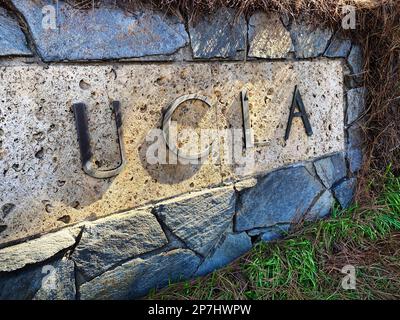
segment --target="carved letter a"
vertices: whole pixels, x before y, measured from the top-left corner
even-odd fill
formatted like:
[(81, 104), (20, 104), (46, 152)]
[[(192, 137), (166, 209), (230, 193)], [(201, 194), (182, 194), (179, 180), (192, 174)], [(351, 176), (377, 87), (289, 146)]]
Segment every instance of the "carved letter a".
[[(285, 135), (285, 140), (289, 139), (291, 129), (294, 116), (295, 117), (301, 117), (306, 131), (306, 135), (311, 136), (313, 133), (312, 128), (307, 114), (299, 91), (297, 86), (296, 85), (293, 97), (292, 104), (290, 108), (290, 113)], [(296, 112), (296, 106), (299, 111), (300, 112)]]

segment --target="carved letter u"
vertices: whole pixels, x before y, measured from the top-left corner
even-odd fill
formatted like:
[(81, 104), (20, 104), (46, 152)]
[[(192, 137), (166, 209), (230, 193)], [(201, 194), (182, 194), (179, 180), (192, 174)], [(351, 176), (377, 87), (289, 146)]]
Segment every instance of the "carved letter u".
[(112, 105), (116, 123), (119, 144), (120, 158), (120, 165), (114, 169), (102, 170), (93, 167), (92, 159), (93, 157), (90, 144), (90, 136), (88, 126), (88, 121), (86, 109), (86, 105), (83, 103), (77, 103), (73, 105), (73, 110), (75, 117), (76, 128), (78, 136), (79, 145), (81, 156), (82, 166), (85, 173), (92, 177), (99, 179), (104, 179), (113, 177), (119, 174), (125, 166), (125, 155), (124, 146), (122, 140), (122, 119), (119, 101), (114, 101)]

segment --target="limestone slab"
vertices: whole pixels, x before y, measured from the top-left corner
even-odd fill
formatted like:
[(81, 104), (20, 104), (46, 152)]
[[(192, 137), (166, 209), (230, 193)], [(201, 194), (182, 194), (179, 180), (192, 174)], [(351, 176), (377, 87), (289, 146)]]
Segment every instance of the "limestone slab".
[[(248, 64), (233, 63), (213, 66), (213, 76), (215, 80), (213, 87), (213, 96), (218, 97), (218, 111), (222, 129), (235, 129), (240, 131), (243, 127), (243, 120), (240, 93), (242, 89), (246, 89), (248, 94), (251, 129), (254, 136), (255, 145), (251, 148), (247, 148), (240, 154), (233, 146), (235, 141), (240, 143), (244, 147), (241, 138), (228, 140), (223, 144), (222, 173), (225, 180), (236, 180), (246, 176), (265, 172), (285, 165), (319, 157), (344, 150), (345, 144), (343, 74), (343, 67), (340, 61), (321, 60), (313, 62), (301, 62), (289, 63), (285, 62), (263, 63), (254, 62), (252, 72), (248, 72)], [(313, 132), (312, 136), (307, 135), (301, 118), (294, 118), (289, 140), (285, 141), (285, 132), (287, 128), (290, 109), (296, 84), (298, 86)]]
[[(205, 64), (191, 65), (169, 65), (80, 66), (52, 66), (47, 68), (36, 66), (20, 66), (1, 68), (0, 75), (7, 80), (0, 83), (0, 93), (2, 97), (0, 111), (0, 125), (2, 146), (0, 150), (0, 166), (3, 177), (0, 181), (0, 207), (15, 205), (3, 220), (7, 227), (0, 235), (1, 243), (47, 231), (87, 219), (92, 219), (137, 207), (150, 202), (206, 187), (221, 184), (220, 164), (213, 162), (202, 164), (150, 164), (147, 160), (147, 150), (159, 137), (148, 139), (151, 129), (160, 130), (164, 108), (177, 97), (189, 93), (197, 93), (210, 96), (209, 85), (212, 81), (210, 66)], [(120, 100), (123, 117), (123, 142), (125, 146), (127, 163), (124, 170), (117, 177), (110, 179), (95, 179), (85, 174), (82, 168), (73, 112), (71, 108), (73, 103), (85, 102), (88, 108), (89, 128), (96, 165), (103, 169), (115, 167), (119, 162), (116, 128), (110, 106), (113, 100)], [(211, 109), (204, 113), (196, 113), (196, 121), (192, 121), (193, 113), (183, 112), (187, 105), (183, 105), (173, 116), (182, 115), (176, 119), (179, 125), (211, 129), (216, 128), (216, 109)]]
[[(223, 130), (231, 128), (243, 130), (240, 102), (240, 90), (248, 88), (251, 120), (256, 140), (265, 144), (254, 148), (255, 164), (245, 175), (261, 173), (289, 164), (322, 156), (343, 150), (344, 144), (342, 66), (338, 61), (319, 60), (299, 62), (259, 62), (210, 64), (204, 63), (94, 65), (9, 66), (0, 69), (0, 77), (7, 80), (0, 82), (0, 165), (2, 176), (0, 183), (0, 202), (1, 214), (0, 243), (6, 242), (48, 231), (87, 219), (91, 220), (117, 212), (122, 212), (153, 202), (212, 186), (218, 186), (230, 179), (240, 180), (242, 176), (236, 169), (242, 165), (227, 165), (220, 159), (198, 164), (179, 163), (149, 164), (146, 154), (157, 139), (148, 139), (152, 129), (161, 129), (164, 108), (178, 97), (191, 93), (209, 97), (212, 109), (193, 103), (185, 103), (172, 115), (179, 128)], [(105, 169), (115, 167), (119, 162), (116, 130), (110, 105), (113, 100), (120, 100), (123, 117), (123, 142), (125, 146), (127, 163), (123, 171), (115, 178), (98, 180), (83, 173), (72, 108), (72, 103), (85, 102), (88, 108), (89, 127), (96, 166)], [(293, 93), (295, 85), (299, 86), (314, 133), (312, 137), (307, 136), (300, 119), (295, 118), (289, 140), (285, 142), (284, 137)], [(224, 157), (223, 139), (218, 139), (217, 150)]]

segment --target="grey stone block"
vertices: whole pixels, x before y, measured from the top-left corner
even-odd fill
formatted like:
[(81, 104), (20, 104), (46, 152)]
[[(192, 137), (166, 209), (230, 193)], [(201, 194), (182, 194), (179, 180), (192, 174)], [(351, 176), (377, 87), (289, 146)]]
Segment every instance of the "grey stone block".
[(362, 125), (356, 124), (351, 126), (347, 129), (348, 133), (348, 146), (352, 148), (361, 147), (363, 142), (363, 130), (361, 126)]
[(182, 197), (173, 199), (157, 205), (153, 210), (156, 215), (162, 220), (171, 231), (183, 241), (189, 248), (202, 255), (206, 256), (210, 250), (220, 238), (222, 234), (231, 223), (235, 210), (235, 204), (236, 196), (233, 188), (222, 188), (209, 191), (208, 190), (186, 195)]
[(142, 259), (138, 258), (123, 264), (114, 269), (107, 272), (89, 282), (83, 284), (80, 288), (80, 298), (83, 300), (132, 299), (139, 298), (147, 294), (151, 289), (164, 287), (171, 282), (181, 281), (187, 279), (193, 275), (200, 263), (200, 258), (189, 250), (178, 249), (171, 251), (162, 253), (146, 259)]
[(356, 124), (348, 128), (348, 138), (347, 153), (347, 157), (349, 164), (350, 172), (355, 173), (361, 169), (363, 161), (363, 154), (362, 150), (363, 134), (362, 128), (357, 124)]
[(236, 231), (243, 231), (272, 226), (278, 224), (290, 223), (300, 218), (305, 214), (315, 197), (323, 190), (323, 186), (302, 166), (284, 169), (274, 172), (260, 179), (256, 187), (245, 191), (240, 195), (237, 208), (236, 225)]
[(332, 30), (325, 28), (324, 29), (316, 27), (303, 19), (299, 19), (294, 21), (293, 22), (290, 31), (295, 50), (295, 54), (297, 58), (308, 58), (317, 57), (323, 55), (333, 34)]
[(196, 273), (197, 276), (203, 276), (215, 270), (223, 267), (230, 263), (250, 250), (252, 246), (252, 243), (250, 238), (245, 232), (237, 234), (228, 233), (222, 242), (212, 254), (206, 258), (199, 268)]
[(354, 197), (355, 190), (356, 184), (356, 178), (352, 178), (344, 181), (333, 189), (334, 194), (343, 209), (348, 208), (351, 204)]
[(76, 296), (75, 276), (74, 269), (74, 264), (71, 260), (63, 259), (51, 262), (45, 265), (36, 266), (11, 273), (4, 273), (0, 274), (0, 300), (74, 300)]
[(352, 45), (352, 43), (350, 39), (344, 37), (344, 35), (339, 32), (337, 32), (333, 37), (324, 55), (325, 56), (331, 58), (347, 58), (350, 52)]
[(275, 13), (269, 13), (259, 12), (252, 15), (249, 20), (248, 31), (249, 43), (250, 47), (249, 52), (249, 57), (260, 58), (286, 58), (291, 51), (293, 51), (293, 46), (289, 31), (285, 27), (281, 21), (279, 15)]
[(361, 46), (357, 45), (353, 45), (349, 55), (348, 58), (348, 63), (350, 66), (354, 75), (360, 75), (363, 71), (363, 52)]
[(349, 90), (347, 93), (347, 124), (351, 124), (359, 118), (362, 114), (365, 109), (366, 97), (366, 89), (363, 87)]
[[(49, 265), (42, 267), (42, 273), (48, 273), (42, 280), (42, 285), (35, 295), (33, 299), (36, 300), (73, 300), (76, 298), (75, 267), (73, 261), (64, 258), (61, 260), (56, 262), (53, 266)], [(50, 268), (53, 267), (54, 269)]]
[(11, 16), (9, 14), (5, 8), (0, 7), (0, 56), (29, 56), (32, 54), (27, 44), (25, 36), (20, 27), (18, 22)]
[(51, 0), (26, 1), (12, 0), (15, 6), (25, 18), (39, 53), (45, 61), (80, 60), (103, 60), (142, 57), (148, 56), (173, 54), (179, 49), (187, 45), (189, 40), (183, 21), (176, 17), (148, 10), (137, 11), (132, 13), (116, 7), (103, 6), (94, 10), (77, 10), (64, 1), (59, 1), (55, 28), (50, 24), (43, 27), (42, 22), (44, 17), (42, 11), (44, 6), (54, 4)]
[(362, 168), (363, 160), (363, 153), (361, 149), (362, 148), (353, 148), (349, 150), (348, 149), (347, 156), (349, 163), (349, 168), (352, 173), (356, 173), (357, 172)]
[(70, 248), (75, 244), (77, 235), (81, 229), (76, 228), (72, 228), (53, 233), (48, 234), (36, 239), (1, 249), (0, 250), (0, 272), (4, 271), (8, 272), (20, 269), (26, 266), (44, 261), (52, 257), (63, 250)]
[(347, 172), (346, 164), (344, 156), (341, 152), (340, 154), (336, 154), (322, 159), (317, 160), (314, 162), (314, 166), (318, 175), (326, 188), (331, 188), (334, 183), (342, 179), (346, 176)]
[(315, 203), (307, 214), (306, 219), (310, 221), (312, 221), (320, 219), (325, 217), (329, 215), (332, 209), (335, 202), (335, 200), (332, 194), (329, 190), (327, 190), (323, 192), (323, 193)]
[(237, 52), (246, 50), (245, 44), (246, 42), (247, 24), (243, 16), (236, 17), (235, 10), (223, 7), (212, 14), (205, 16), (199, 21), (189, 26), (189, 31), (194, 58), (200, 58), (204, 59), (213, 58), (233, 58), (239, 53)]
[(104, 272), (122, 261), (125, 261), (138, 255), (152, 251), (166, 245), (168, 241), (162, 229), (154, 215), (149, 212), (132, 211), (125, 214), (114, 215), (110, 217), (102, 219), (92, 223), (87, 223), (79, 243), (72, 256), (79, 270), (86, 278), (91, 279)]

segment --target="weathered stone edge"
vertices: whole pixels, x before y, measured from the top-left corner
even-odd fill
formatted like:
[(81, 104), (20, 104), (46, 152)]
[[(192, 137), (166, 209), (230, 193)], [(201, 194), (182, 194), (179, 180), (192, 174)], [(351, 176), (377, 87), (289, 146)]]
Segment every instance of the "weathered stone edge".
[[(350, 64), (359, 72), (359, 64), (356, 56), (358, 52), (354, 49), (359, 47), (351, 43), (350, 39), (344, 36), (338, 35), (338, 31), (333, 30), (328, 33), (323, 33), (326, 29), (315, 28), (307, 36), (307, 42), (310, 42), (310, 50), (305, 57), (300, 51), (304, 49), (296, 48), (297, 39), (298, 35), (293, 30), (294, 20), (286, 17), (281, 17), (282, 26), (291, 36), (293, 44), (290, 54), (280, 57), (269, 57), (253, 55), (249, 56), (251, 45), (251, 38), (249, 33), (252, 27), (249, 22), (251, 18), (245, 19), (241, 19), (240, 24), (244, 20), (245, 26), (244, 38), (240, 40), (240, 45), (236, 45), (239, 50), (234, 54), (222, 55), (218, 53), (214, 55), (204, 55), (194, 54), (192, 29), (191, 25), (187, 19), (183, 21), (185, 28), (185, 37), (190, 40), (175, 52), (168, 54), (146, 54), (140, 57), (133, 57), (122, 56), (118, 57), (101, 59), (88, 56), (87, 59), (69, 60), (64, 60), (56, 58), (46, 59), (41, 56), (44, 54), (39, 54), (37, 49), (38, 45), (34, 40), (30, 30), (29, 22), (24, 19), (22, 14), (11, 4), (7, 7), (18, 17), (21, 28), (30, 42), (30, 46), (34, 52), (33, 61), (41, 60), (48, 63), (57, 62), (70, 62), (68, 63), (87, 61), (113, 61), (128, 62), (126, 61), (139, 62), (162, 61), (166, 62), (219, 60), (222, 61), (240, 61), (264, 59), (271, 60), (289, 58), (297, 60), (322, 57), (329, 59), (334, 59), (341, 58), (346, 59), (349, 57)], [(325, 43), (322, 50), (320, 46), (318, 49), (312, 48), (312, 42), (316, 43), (321, 42)], [(213, 42), (224, 41), (225, 37), (223, 34), (220, 38)], [(306, 26), (300, 19), (297, 23), (301, 26)], [(226, 14), (226, 11), (221, 10), (219, 14)], [(317, 37), (325, 37), (323, 41)], [(244, 55), (241, 48), (245, 48)], [(210, 36), (214, 34), (210, 32)]]

